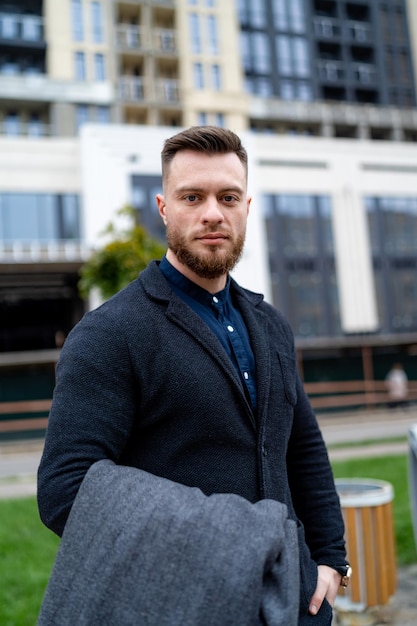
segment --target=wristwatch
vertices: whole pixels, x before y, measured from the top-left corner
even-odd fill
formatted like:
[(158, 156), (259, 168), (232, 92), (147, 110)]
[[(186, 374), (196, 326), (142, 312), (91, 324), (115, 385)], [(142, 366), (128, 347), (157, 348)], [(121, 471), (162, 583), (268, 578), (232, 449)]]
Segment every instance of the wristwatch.
[(347, 588), (349, 584), (350, 579), (352, 575), (352, 569), (348, 563), (344, 563), (346, 564), (338, 565), (332, 565), (331, 567), (337, 571), (341, 576), (341, 580), (340, 585), (343, 588)]

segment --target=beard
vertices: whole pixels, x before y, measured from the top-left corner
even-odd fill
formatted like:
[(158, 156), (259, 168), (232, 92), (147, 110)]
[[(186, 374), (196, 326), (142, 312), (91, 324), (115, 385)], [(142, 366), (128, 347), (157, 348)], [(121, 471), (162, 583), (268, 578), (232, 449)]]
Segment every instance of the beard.
[(192, 252), (187, 243), (185, 237), (179, 234), (177, 230), (169, 225), (167, 225), (166, 232), (168, 246), (175, 254), (179, 262), (186, 266), (194, 273), (201, 278), (208, 279), (215, 279), (227, 274), (233, 269), (240, 259), (242, 254), (245, 241), (245, 234), (239, 235), (235, 238), (231, 249), (222, 251), (220, 248), (215, 246), (200, 254)]

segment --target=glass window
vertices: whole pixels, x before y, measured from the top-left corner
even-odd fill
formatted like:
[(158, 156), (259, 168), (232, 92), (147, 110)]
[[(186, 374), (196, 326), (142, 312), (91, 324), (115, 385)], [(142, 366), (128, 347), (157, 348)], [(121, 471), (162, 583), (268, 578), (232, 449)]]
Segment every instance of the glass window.
[(271, 68), (270, 51), (269, 46), (269, 42), (266, 33), (259, 32), (255, 32), (252, 34), (253, 56), (253, 64), (254, 70), (260, 73), (269, 73)]
[(289, 80), (282, 80), (280, 84), (280, 97), (284, 100), (294, 100), (295, 98), (295, 91), (293, 82)]
[(98, 43), (102, 43), (104, 38), (103, 35), (103, 22), (102, 7), (101, 2), (93, 1), (91, 5), (92, 27), (93, 42)]
[(250, 12), (249, 17), (251, 26), (260, 28), (264, 28), (267, 24), (265, 5), (264, 0), (258, 0), (255, 2), (250, 2)]
[(44, 127), (37, 113), (33, 113), (30, 117), (27, 124), (27, 130), (28, 136), (33, 137), (39, 137), (44, 135)]
[(74, 41), (82, 41), (84, 37), (83, 22), (82, 9), (82, 5), (81, 0), (72, 0), (71, 4), (72, 22), (72, 33)]
[(224, 117), (223, 113), (216, 113), (215, 116), (215, 125), (220, 127), (224, 127)]
[(76, 51), (78, 52), (75, 52), (75, 79), (81, 81), (85, 81), (86, 79), (85, 55), (85, 53), (80, 51)]
[(1, 69), (0, 67), (1, 74), (6, 75), (16, 75), (20, 73), (20, 70), (19, 65), (16, 59), (10, 57), (6, 57), (1, 64)]
[(73, 194), (62, 194), (62, 201), (61, 209), (62, 217), (62, 228), (58, 235), (60, 239), (70, 240), (79, 239), (80, 237), (79, 208), (79, 199), (77, 195)]
[(247, 31), (242, 31), (240, 35), (240, 48), (241, 58), (244, 70), (247, 72), (251, 71), (252, 67), (252, 58), (250, 40), (250, 35)]
[(221, 70), (219, 65), (218, 64), (214, 64), (211, 68), (212, 80), (212, 86), (213, 90), (218, 91), (222, 90), (221, 89)]
[(95, 53), (94, 56), (95, 75), (95, 79), (98, 81), (104, 81), (106, 78), (105, 64), (105, 60), (104, 55), (100, 53)]
[(18, 38), (19, 34), (18, 23), (18, 15), (4, 13), (0, 15), (0, 33), (2, 38), (7, 39), (14, 39)]
[(76, 106), (76, 129), (79, 130), (82, 125), (89, 121), (89, 113), (88, 106), (83, 104), (80, 104)]
[(110, 123), (111, 119), (110, 114), (110, 107), (106, 106), (98, 106), (96, 110), (96, 121), (99, 123), (105, 124)]
[(199, 15), (195, 13), (190, 13), (188, 18), (189, 24), (190, 41), (191, 45), (191, 51), (196, 54), (201, 53), (201, 41), (200, 24)]
[(297, 98), (300, 100), (305, 101), (309, 101), (313, 100), (313, 95), (311, 83), (304, 81), (300, 81), (297, 85)]
[(219, 46), (218, 37), (217, 20), (216, 16), (212, 15), (208, 15), (207, 18), (208, 43), (208, 48), (209, 54), (215, 55), (219, 55)]
[(40, 41), (42, 38), (42, 24), (41, 20), (38, 16), (28, 15), (21, 15), (21, 30), (23, 39), (29, 41)]
[(19, 117), (17, 113), (13, 112), (6, 113), (4, 120), (4, 134), (10, 136), (17, 136), (21, 134), (21, 125)]
[(287, 30), (289, 22), (288, 21), (288, 16), (287, 5), (286, 0), (274, 0), (272, 6), (274, 18), (274, 24), (277, 30)]
[(301, 77), (308, 77), (310, 74), (309, 62), (309, 58), (307, 44), (307, 40), (302, 37), (293, 37), (293, 66), (295, 75)]
[(277, 57), (279, 73), (284, 76), (290, 76), (292, 73), (292, 58), (290, 44), (290, 37), (281, 35), (276, 38)]
[(197, 89), (204, 89), (204, 81), (203, 64), (201, 63), (194, 63), (193, 66), (194, 84), (194, 88)]
[(306, 28), (304, 10), (303, 4), (303, 0), (290, 0), (289, 2), (290, 22), (291, 28), (293, 31), (298, 33), (305, 32)]
[(198, 124), (203, 126), (208, 124), (207, 123), (208, 118), (207, 113), (203, 112), (199, 112), (198, 115)]

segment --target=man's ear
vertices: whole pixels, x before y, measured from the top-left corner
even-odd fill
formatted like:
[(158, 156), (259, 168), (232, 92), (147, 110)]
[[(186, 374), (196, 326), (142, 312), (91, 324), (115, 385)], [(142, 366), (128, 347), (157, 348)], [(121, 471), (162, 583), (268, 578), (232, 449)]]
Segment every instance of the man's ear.
[(249, 196), (247, 198), (247, 214), (249, 214), (249, 211), (252, 200), (252, 198), (253, 197)]
[(157, 194), (156, 197), (156, 201), (159, 213), (165, 225), (166, 225), (167, 221), (166, 220), (166, 205), (164, 196), (161, 194)]

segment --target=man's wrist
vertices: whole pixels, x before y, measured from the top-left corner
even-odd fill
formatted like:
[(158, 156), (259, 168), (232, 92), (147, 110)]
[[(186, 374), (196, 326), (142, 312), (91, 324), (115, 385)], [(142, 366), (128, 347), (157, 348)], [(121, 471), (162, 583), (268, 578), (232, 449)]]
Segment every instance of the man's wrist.
[(333, 564), (329, 567), (331, 567), (340, 574), (341, 577), (340, 586), (344, 588), (347, 588), (349, 584), (351, 576), (352, 576), (352, 569), (349, 563), (345, 563), (336, 565)]

